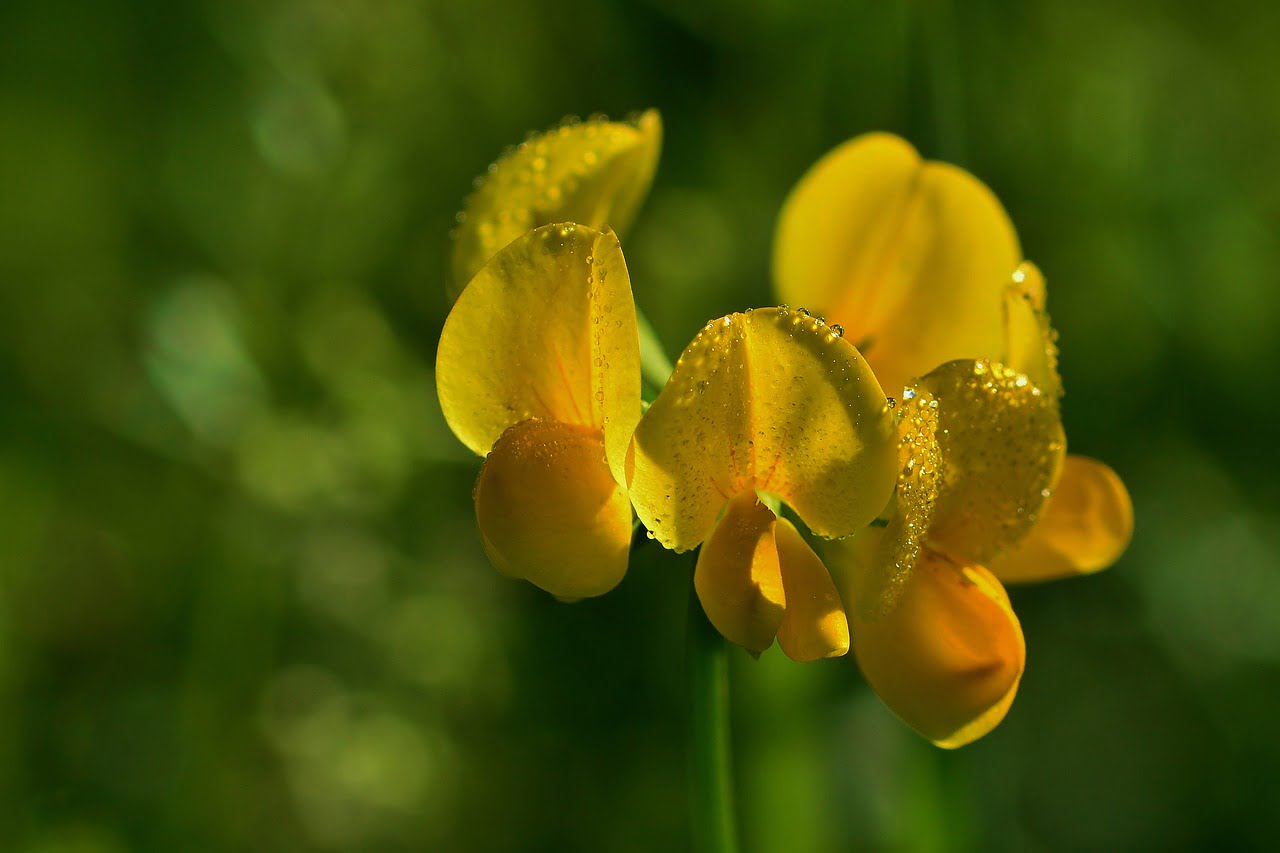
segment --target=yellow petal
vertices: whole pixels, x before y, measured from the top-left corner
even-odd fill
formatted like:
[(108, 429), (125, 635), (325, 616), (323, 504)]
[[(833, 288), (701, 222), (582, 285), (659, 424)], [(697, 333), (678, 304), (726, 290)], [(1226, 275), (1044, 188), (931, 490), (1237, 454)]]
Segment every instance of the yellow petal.
[(1026, 535), (1058, 475), (1065, 452), (1065, 439), (1056, 401), (1036, 388), (1023, 374), (996, 363), (981, 360), (949, 362), (921, 379), (920, 386), (934, 395), (939, 403), (938, 436), (943, 468), (939, 494), (929, 532), (928, 545), (961, 560), (985, 562)]
[(896, 609), (876, 621), (864, 621), (853, 615), (853, 649), (859, 664), (869, 683), (898, 717), (939, 746), (954, 749), (985, 735), (1003, 719), (1014, 697), (1025, 663), (1025, 645), (1020, 625), (998, 580), (979, 565), (957, 565), (926, 549), (916, 567)]
[(485, 461), (475, 488), (476, 515), (486, 551), (496, 568), (510, 577), (527, 580), (557, 597), (575, 599), (601, 595), (618, 584), (626, 571), (631, 539), (631, 509), (624, 491), (617, 485), (604, 461), (600, 433), (587, 428), (531, 418), (516, 425), (502, 435)]
[(462, 442), (483, 456), (507, 428), (532, 416), (602, 430), (610, 465), (621, 482), (627, 442), (640, 414), (640, 375), (637, 325), (627, 269), (615, 234), (566, 224), (541, 227), (524, 235), (495, 255), (454, 305), (441, 333), (436, 364), (438, 393), (445, 419)]
[(1039, 520), (1025, 539), (992, 561), (991, 570), (1005, 583), (1035, 582), (1100, 571), (1117, 561), (1130, 541), (1133, 529), (1133, 506), (1124, 484), (1113, 470), (1097, 460), (1077, 455), (1067, 455), (1060, 478), (1040, 513)]
[(941, 454), (937, 438), (938, 410), (936, 400), (926, 391), (909, 390), (898, 407), (899, 455), (898, 481), (886, 526), (869, 528), (849, 538), (831, 543), (823, 549), (830, 566), (848, 573), (846, 606), (856, 608), (861, 618), (869, 620), (881, 617), (895, 606), (909, 578), (929, 531), (941, 476)]
[(624, 233), (652, 183), (661, 144), (661, 122), (657, 111), (650, 110), (631, 123), (594, 120), (579, 124), (568, 124), (534, 137), (512, 149), (490, 167), (476, 191), (465, 202), (453, 243), (451, 295), (456, 296), (497, 251), (533, 227), (557, 222), (575, 221), (601, 230), (606, 225)]
[(1043, 278), (1037, 267), (1029, 262), (1024, 262), (1015, 273), (1005, 292), (1005, 318), (1006, 352), (1003, 363), (1027, 375), (1033, 384), (1055, 400), (1061, 397), (1062, 385), (1058, 370), (1057, 336), (1044, 309), (1045, 289)]
[(786, 602), (775, 538), (775, 515), (768, 507), (758, 501), (753, 491), (738, 493), (728, 504), (724, 515), (699, 553), (694, 578), (696, 592), (710, 622), (725, 638), (758, 655), (771, 645), (782, 621)]
[(843, 655), (848, 651), (850, 639), (847, 619), (836, 587), (822, 562), (789, 521), (779, 518), (775, 528), (775, 540), (785, 596), (785, 613), (777, 632), (777, 639), (784, 653), (793, 660), (804, 662)]
[(774, 275), (780, 299), (824, 313), (830, 321), (843, 324), (850, 339), (858, 343), (885, 388), (894, 395), (911, 380), (949, 359), (1001, 356), (1003, 349), (1003, 290), (1021, 257), (1015, 230), (997, 198), (968, 172), (947, 164), (924, 161), (908, 143), (892, 135), (877, 133), (857, 137), (822, 157), (794, 187), (781, 212), (774, 243)]
[(684, 551), (695, 547), (708, 535), (724, 502), (736, 493), (757, 489), (778, 495), (792, 506), (814, 533), (823, 537), (844, 536), (866, 525), (885, 507), (894, 486), (897, 450), (894, 423), (877, 380), (854, 347), (821, 321), (786, 309), (772, 308), (731, 315), (709, 323), (685, 350), (665, 388), (642, 419), (633, 439), (628, 481), (638, 515), (664, 546)]

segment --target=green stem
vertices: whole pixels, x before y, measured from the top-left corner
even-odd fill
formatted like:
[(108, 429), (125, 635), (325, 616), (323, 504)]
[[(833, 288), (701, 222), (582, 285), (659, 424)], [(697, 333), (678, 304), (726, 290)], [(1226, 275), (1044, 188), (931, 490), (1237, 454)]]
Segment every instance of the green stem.
[(637, 306), (636, 317), (639, 336), (641, 374), (658, 392), (664, 387), (673, 369), (672, 365), (651, 325)]
[(690, 690), (689, 705), (689, 748), (692, 816), (695, 848), (700, 853), (738, 853), (731, 764), (729, 679), (726, 642), (707, 619), (691, 583), (686, 644), (686, 657)]

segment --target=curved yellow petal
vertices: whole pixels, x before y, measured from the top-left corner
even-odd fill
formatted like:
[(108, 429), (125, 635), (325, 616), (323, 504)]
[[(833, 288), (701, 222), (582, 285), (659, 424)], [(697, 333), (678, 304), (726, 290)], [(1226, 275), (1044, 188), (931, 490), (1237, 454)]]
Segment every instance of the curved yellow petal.
[(640, 413), (640, 379), (638, 333), (628, 274), (617, 237), (611, 232), (564, 224), (546, 226), (530, 231), (494, 256), (453, 306), (442, 331), (436, 361), (437, 388), (444, 416), (459, 440), (483, 456), (507, 428), (532, 416), (602, 430), (609, 463), (621, 482), (626, 448)]
[(783, 618), (786, 601), (775, 538), (776, 515), (750, 491), (743, 491), (728, 502), (725, 513), (699, 553), (694, 576), (695, 589), (709, 621), (726, 638), (755, 654), (761, 653), (771, 645)]
[(867, 680), (890, 709), (912, 728), (941, 747), (960, 747), (986, 734), (1003, 719), (1014, 697), (1025, 663), (1025, 645), (1020, 625), (998, 580), (979, 565), (957, 565), (927, 549), (915, 568), (897, 607), (879, 619), (867, 622), (852, 614), (853, 651)]
[(867, 620), (879, 618), (895, 606), (918, 559), (929, 530), (941, 476), (941, 454), (937, 437), (938, 403), (927, 391), (908, 389), (897, 408), (899, 438), (898, 481), (886, 526), (869, 528), (849, 538), (830, 543), (824, 550), (828, 564), (848, 573), (846, 606), (857, 609), (860, 617)]
[(939, 403), (938, 437), (942, 463), (942, 476), (934, 516), (929, 529), (928, 545), (961, 560), (984, 562), (1024, 537), (1035, 523), (1039, 511), (1059, 473), (1065, 451), (1065, 438), (1056, 400), (1036, 388), (1025, 375), (997, 363), (979, 360), (946, 363), (920, 380), (921, 388), (932, 393)]
[(890, 134), (874, 133), (855, 138), (825, 155), (802, 177), (784, 204), (775, 236), (773, 270), (780, 299), (824, 313), (830, 321), (842, 324), (864, 353), (885, 388), (895, 394), (913, 378), (948, 360), (1000, 356), (1003, 349), (1002, 290), (1021, 259), (1015, 230), (997, 198), (971, 174), (947, 164), (922, 160), (910, 144)]
[(777, 639), (784, 653), (793, 660), (803, 662), (844, 655), (848, 652), (850, 639), (848, 623), (839, 594), (826, 567), (789, 521), (779, 518), (775, 528), (775, 538), (782, 582), (785, 594), (785, 612), (777, 632)]
[(631, 507), (624, 491), (617, 485), (604, 461), (600, 433), (584, 427), (530, 418), (512, 427), (501, 436), (483, 464), (475, 489), (476, 516), (487, 554), (497, 569), (511, 577), (526, 580), (560, 598), (576, 599), (601, 595), (618, 585), (626, 571), (631, 539)]
[(1039, 514), (1039, 520), (1025, 539), (992, 561), (991, 571), (1005, 583), (1023, 583), (1045, 581), (1103, 570), (1118, 560), (1130, 541), (1133, 529), (1133, 506), (1126, 488), (1116, 473), (1102, 462), (1078, 455), (1067, 455), (1057, 484)]
[(757, 489), (777, 494), (791, 505), (815, 534), (825, 537), (848, 535), (874, 519), (888, 501), (895, 481), (896, 431), (879, 383), (855, 348), (822, 321), (782, 307), (731, 315), (708, 323), (685, 350), (669, 381), (635, 430), (627, 480), (639, 517), (665, 547), (683, 551), (697, 546), (710, 532), (721, 506), (735, 493)]
[(1058, 369), (1057, 335), (1044, 308), (1045, 287), (1042, 275), (1036, 266), (1029, 262), (1024, 262), (1015, 273), (1005, 292), (1004, 308), (1006, 347), (1003, 363), (1027, 375), (1033, 384), (1056, 401), (1062, 396), (1062, 384)]
[(506, 152), (477, 183), (477, 189), (466, 199), (453, 242), (451, 296), (456, 296), (497, 251), (535, 226), (571, 220), (599, 229), (607, 225), (619, 232), (625, 231), (648, 190), (654, 175), (661, 145), (661, 120), (656, 110), (649, 110), (632, 122), (589, 121), (581, 124), (567, 124), (534, 137)]

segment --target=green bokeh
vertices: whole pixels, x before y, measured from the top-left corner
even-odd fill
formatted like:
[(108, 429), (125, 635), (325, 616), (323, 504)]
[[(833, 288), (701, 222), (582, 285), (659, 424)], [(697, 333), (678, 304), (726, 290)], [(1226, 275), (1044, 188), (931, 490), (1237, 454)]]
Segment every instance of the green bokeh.
[(625, 246), (638, 301), (672, 354), (709, 318), (767, 302), (770, 234), (784, 194), (815, 158), (856, 132), (886, 128), (973, 170), (1001, 196), (1049, 283), (1067, 390), (1065, 417), (1073, 449), (1111, 461), (1130, 486), (1138, 512), (1134, 546), (1108, 574), (1013, 593), (1030, 652), (1018, 702), (996, 733), (954, 754), (931, 749), (886, 712), (846, 660), (805, 666), (733, 656), (743, 837), (750, 851), (1269, 849), (1280, 834), (1280, 524), (1275, 421), (1280, 409), (1280, 109), (1280, 7), (1261, 3), (848, 2), (404, 2), (397, 0), (200, 0), (184, 4), (6, 0), (0, 21), (0, 849), (19, 851), (679, 851), (687, 848), (681, 647), (689, 563), (642, 546), (622, 587), (602, 599), (566, 607), (486, 566), (468, 502), (478, 464), (447, 431), (435, 400), (432, 361), (446, 306), (447, 234), (471, 181), (505, 145), (566, 115), (660, 108), (667, 136), (654, 190)]

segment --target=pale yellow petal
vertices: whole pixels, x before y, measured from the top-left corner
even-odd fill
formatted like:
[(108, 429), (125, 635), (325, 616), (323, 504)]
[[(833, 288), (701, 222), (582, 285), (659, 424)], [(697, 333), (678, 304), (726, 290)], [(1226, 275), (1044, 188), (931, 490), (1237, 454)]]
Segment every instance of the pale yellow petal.
[(721, 519), (699, 553), (694, 576), (695, 589), (709, 621), (725, 638), (758, 655), (772, 644), (783, 618), (786, 600), (775, 541), (775, 514), (749, 491), (740, 493), (729, 502)]
[(775, 538), (785, 597), (785, 613), (777, 632), (777, 639), (784, 653), (793, 660), (804, 662), (844, 655), (849, 649), (849, 627), (839, 594), (825, 566), (788, 520), (778, 519), (775, 529)]
[(980, 566), (955, 564), (927, 550), (917, 564), (896, 608), (875, 621), (863, 621), (852, 614), (853, 651), (867, 680), (891, 710), (915, 730), (941, 747), (960, 747), (986, 734), (1003, 719), (1014, 697), (1025, 663), (1025, 646), (1021, 627), (998, 580)]
[(603, 432), (610, 463), (621, 481), (626, 447), (640, 411), (640, 377), (637, 326), (627, 270), (615, 234), (570, 224), (545, 226), (529, 232), (495, 255), (454, 305), (441, 333), (436, 364), (437, 389), (445, 418), (460, 441), (483, 456), (507, 427), (531, 417), (585, 426)]
[(1039, 515), (1039, 520), (1025, 539), (992, 561), (991, 571), (1006, 583), (1038, 582), (1100, 571), (1115, 563), (1128, 545), (1133, 532), (1133, 505), (1124, 484), (1113, 470), (1097, 460), (1077, 455), (1067, 455), (1057, 483)]
[(774, 244), (774, 277), (781, 300), (802, 305), (844, 326), (851, 339), (861, 347), (884, 387), (895, 396), (909, 381), (944, 362), (960, 358), (1001, 357), (1004, 344), (1002, 301), (1005, 287), (1021, 259), (1016, 233), (1005, 211), (991, 191), (969, 173), (947, 164), (922, 160), (910, 144), (892, 135), (876, 133), (854, 138), (821, 158), (792, 190), (781, 213)]
[(533, 227), (572, 220), (601, 230), (607, 225), (621, 234), (628, 228), (652, 181), (661, 145), (661, 123), (658, 113), (652, 109), (631, 122), (592, 121), (561, 126), (515, 146), (491, 166), (474, 193), (467, 198), (454, 236), (450, 293), (455, 297), (497, 251)]
[(695, 547), (708, 535), (724, 502), (738, 492), (757, 489), (775, 494), (791, 505), (814, 533), (824, 537), (848, 535), (874, 519), (888, 501), (896, 478), (896, 430), (878, 382), (853, 346), (820, 321), (786, 309), (772, 308), (731, 315), (707, 324), (681, 356), (670, 379), (636, 429), (627, 481), (640, 518), (664, 546), (682, 551)]
[(1057, 402), (1034, 386), (1025, 375), (996, 363), (981, 360), (949, 362), (923, 378), (919, 385), (937, 399), (939, 406), (938, 438), (942, 462), (942, 476), (928, 540), (929, 546), (964, 561), (985, 562), (1025, 536), (1032, 526), (1052, 484), (1056, 481), (1066, 446)]
[(507, 576), (524, 579), (560, 598), (575, 599), (601, 595), (619, 584), (627, 568), (631, 536), (631, 508), (624, 491), (616, 483), (603, 459), (602, 436), (589, 428), (533, 419), (518, 423), (502, 435), (483, 464), (475, 489), (476, 516), (486, 551), (494, 565)]

